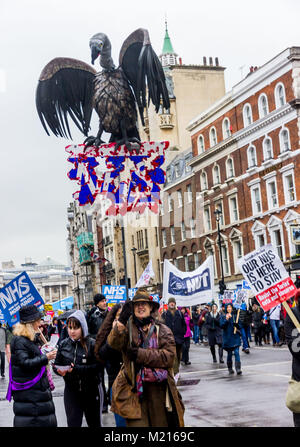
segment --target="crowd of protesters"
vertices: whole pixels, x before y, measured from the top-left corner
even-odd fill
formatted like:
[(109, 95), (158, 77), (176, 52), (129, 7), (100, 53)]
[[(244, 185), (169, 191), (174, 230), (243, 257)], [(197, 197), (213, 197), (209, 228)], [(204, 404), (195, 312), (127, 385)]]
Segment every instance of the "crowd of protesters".
[[(81, 427), (84, 414), (88, 427), (99, 427), (103, 426), (102, 415), (109, 407), (114, 414), (116, 427), (171, 427), (184, 427), (184, 406), (177, 388), (180, 368), (191, 365), (190, 352), (191, 343), (208, 346), (213, 363), (224, 363), (224, 351), (229, 374), (242, 375), (240, 347), (245, 354), (250, 354), (251, 342), (256, 346), (271, 345), (279, 347), (286, 342), (290, 348), (293, 339), (289, 331), (286, 340), (283, 325), (287, 315), (280, 305), (265, 313), (256, 301), (250, 302), (246, 309), (235, 309), (231, 303), (218, 305), (214, 302), (192, 307), (177, 307), (175, 298), (170, 298), (165, 309), (159, 306), (145, 290), (139, 289), (131, 301), (116, 305), (109, 311), (104, 295), (98, 294), (94, 296), (94, 306), (87, 312), (74, 309), (66, 315), (54, 317), (51, 323), (47, 323), (38, 309), (31, 304), (20, 309), (20, 321), (13, 329), (0, 326), (0, 376), (5, 377), (5, 352), (9, 367), (10, 376), (7, 400), (13, 398), (14, 426), (57, 426), (54, 405), (51, 392), (54, 388), (52, 372), (64, 379), (64, 405), (68, 427)], [(298, 380), (298, 356), (293, 359), (293, 376)], [(294, 416), (295, 424), (300, 424), (296, 412)], [(290, 308), (293, 300), (289, 300)]]

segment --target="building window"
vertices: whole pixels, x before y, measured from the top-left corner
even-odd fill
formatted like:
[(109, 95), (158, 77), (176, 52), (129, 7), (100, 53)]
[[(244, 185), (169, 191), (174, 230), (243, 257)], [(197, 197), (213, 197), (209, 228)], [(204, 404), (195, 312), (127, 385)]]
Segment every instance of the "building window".
[(256, 236), (256, 249), (257, 249), (265, 245), (265, 239), (264, 234), (260, 234)]
[(237, 197), (231, 197), (229, 198), (229, 202), (230, 214), (231, 222), (235, 222), (238, 221), (239, 217), (238, 216), (238, 212)]
[(192, 203), (192, 187), (191, 185), (187, 185), (187, 193), (188, 203)]
[(276, 181), (277, 180), (273, 179), (266, 182), (267, 191), (268, 205), (269, 209), (277, 208), (278, 204), (277, 189), (276, 185)]
[(145, 248), (148, 248), (148, 242), (147, 229), (143, 230), (145, 231)]
[(192, 168), (190, 164), (189, 163), (192, 157), (188, 157), (190, 158), (186, 158), (185, 161), (185, 172), (191, 172)]
[(190, 221), (190, 234), (191, 238), (194, 238), (195, 236), (195, 219), (191, 218)]
[(216, 210), (219, 210), (220, 211), (219, 216), (219, 222), (222, 227), (224, 224), (224, 219), (223, 208), (222, 203), (219, 203), (215, 205)]
[(258, 102), (259, 110), (259, 114), (260, 118), (262, 118), (266, 116), (269, 112), (267, 96), (264, 94), (262, 94), (259, 98)]
[(199, 263), (199, 257), (197, 253), (194, 253), (193, 255), (194, 265), (194, 269), (197, 269), (198, 268), (200, 264)]
[(182, 194), (181, 190), (179, 190), (177, 191), (178, 203), (178, 207), (182, 207), (183, 203), (182, 198)]
[(246, 104), (243, 109), (243, 113), (244, 127), (246, 127), (253, 123), (252, 114), (252, 110), (250, 104)]
[(273, 158), (273, 153), (272, 142), (271, 138), (267, 137), (263, 142), (264, 160), (265, 161), (269, 160)]
[(222, 257), (223, 265), (224, 275), (229, 275), (230, 271), (229, 270), (228, 251), (226, 246), (224, 245), (221, 246), (222, 253)]
[(205, 148), (204, 139), (203, 135), (200, 135), (198, 138), (198, 152), (199, 154), (204, 152)]
[(172, 178), (172, 174), (171, 169), (169, 166), (167, 169), (167, 182), (170, 182)]
[(181, 225), (181, 239), (183, 242), (186, 238), (186, 231), (184, 222), (182, 222)]
[(284, 190), (285, 200), (286, 205), (287, 204), (293, 202), (296, 200), (295, 191), (294, 177), (292, 172), (290, 172), (283, 175)]
[(281, 153), (289, 151), (291, 147), (290, 143), (289, 132), (287, 129), (282, 129), (279, 135), (280, 145), (280, 149)]
[(163, 247), (166, 247), (167, 246), (167, 242), (166, 231), (164, 228), (162, 231), (162, 243)]
[(208, 206), (204, 208), (204, 227), (206, 233), (212, 229), (211, 222), (210, 211), (210, 207)]
[(174, 259), (174, 263), (175, 267), (179, 269), (179, 261), (176, 257), (176, 259)]
[(171, 244), (175, 244), (175, 230), (174, 226), (171, 226), (170, 228), (171, 240)]
[(215, 167), (213, 169), (214, 185), (217, 185), (221, 183), (220, 174), (220, 169), (218, 165), (215, 165)]
[(201, 190), (203, 191), (208, 189), (207, 175), (206, 172), (202, 172), (201, 177)]
[(173, 211), (173, 201), (171, 196), (169, 193), (168, 198), (168, 210), (169, 212)]
[(257, 166), (256, 149), (254, 146), (250, 146), (247, 151), (248, 159), (248, 166), (249, 168)]
[(227, 178), (231, 178), (234, 177), (234, 168), (233, 159), (231, 158), (229, 158), (226, 163), (227, 177)]
[(212, 147), (216, 145), (217, 143), (217, 135), (216, 130), (213, 126), (210, 130), (210, 146)]
[(184, 257), (184, 261), (185, 271), (189, 271), (188, 258), (188, 257), (186, 254)]
[(180, 164), (179, 162), (175, 164), (175, 176), (176, 178), (180, 177)]
[(285, 93), (285, 89), (283, 84), (281, 83), (277, 85), (275, 89), (275, 99), (276, 109), (282, 107), (286, 102)]
[(272, 232), (273, 245), (274, 245), (277, 251), (277, 252), (280, 259), (283, 259), (283, 251), (282, 242), (281, 231), (278, 229), (277, 229)]
[(233, 248), (234, 256), (235, 272), (239, 271), (238, 270), (237, 261), (243, 256), (242, 251), (242, 244), (240, 240), (237, 240), (233, 241)]
[(251, 188), (251, 195), (252, 205), (253, 215), (255, 215), (261, 212), (262, 210), (261, 198), (260, 187), (261, 186), (257, 185)]
[(222, 125), (223, 131), (223, 139), (225, 139), (231, 136), (230, 123), (229, 119), (227, 118), (226, 117), (223, 121), (223, 127)]

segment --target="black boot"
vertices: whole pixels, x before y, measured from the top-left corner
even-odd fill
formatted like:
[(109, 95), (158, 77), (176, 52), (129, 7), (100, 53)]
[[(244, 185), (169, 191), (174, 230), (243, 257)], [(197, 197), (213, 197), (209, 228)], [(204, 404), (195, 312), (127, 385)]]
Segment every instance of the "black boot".
[(230, 374), (234, 374), (234, 370), (232, 368), (232, 361), (228, 362), (230, 361), (227, 361), (227, 365), (229, 373)]
[(219, 347), (219, 363), (224, 363), (223, 356), (223, 349), (220, 345)]
[(213, 359), (213, 362), (216, 363), (217, 363), (217, 360), (215, 351), (215, 347), (213, 346), (210, 347), (210, 348)]
[(235, 367), (237, 375), (241, 375), (242, 374), (241, 367), (241, 362), (237, 362), (236, 360), (235, 365)]

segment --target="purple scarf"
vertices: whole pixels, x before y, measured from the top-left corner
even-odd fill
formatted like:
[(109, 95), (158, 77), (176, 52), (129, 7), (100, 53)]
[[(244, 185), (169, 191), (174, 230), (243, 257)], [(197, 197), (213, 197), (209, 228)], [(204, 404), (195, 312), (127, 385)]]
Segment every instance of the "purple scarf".
[(41, 369), (41, 370), (38, 375), (31, 380), (24, 383), (19, 383), (14, 381), (12, 377), (12, 370), (11, 361), (9, 364), (9, 383), (6, 398), (9, 401), (11, 401), (12, 393), (12, 391), (16, 391), (25, 390), (30, 388), (34, 386), (42, 377), (46, 369), (44, 365)]

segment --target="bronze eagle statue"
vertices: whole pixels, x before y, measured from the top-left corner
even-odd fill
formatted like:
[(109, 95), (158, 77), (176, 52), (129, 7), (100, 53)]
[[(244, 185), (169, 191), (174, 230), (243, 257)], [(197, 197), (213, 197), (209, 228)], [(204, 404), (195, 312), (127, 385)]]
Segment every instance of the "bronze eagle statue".
[[(103, 33), (95, 34), (90, 40), (92, 65), (100, 55), (100, 65), (103, 69), (98, 74), (93, 67), (82, 61), (75, 59), (58, 57), (49, 62), (44, 68), (40, 76), (36, 92), (36, 105), (39, 117), (46, 132), (50, 135), (47, 125), (54, 135), (72, 139), (68, 119), (70, 117), (80, 131), (87, 137), (84, 141), (85, 146), (98, 146), (103, 143), (101, 139), (103, 131), (111, 134), (109, 142), (116, 142), (116, 148), (123, 144), (130, 150), (132, 142), (140, 144), (140, 139), (137, 124), (137, 108), (138, 108), (142, 124), (145, 125), (143, 113), (147, 103), (147, 90), (148, 92), (148, 106), (151, 99), (157, 113), (161, 105), (166, 109), (171, 108), (163, 69), (159, 60), (151, 45), (148, 30), (140, 28), (129, 35), (122, 45), (119, 56), (119, 65), (116, 69), (111, 56), (111, 45), (107, 36)], [(97, 112), (99, 119), (99, 129), (96, 137), (88, 135), (93, 108)]]

